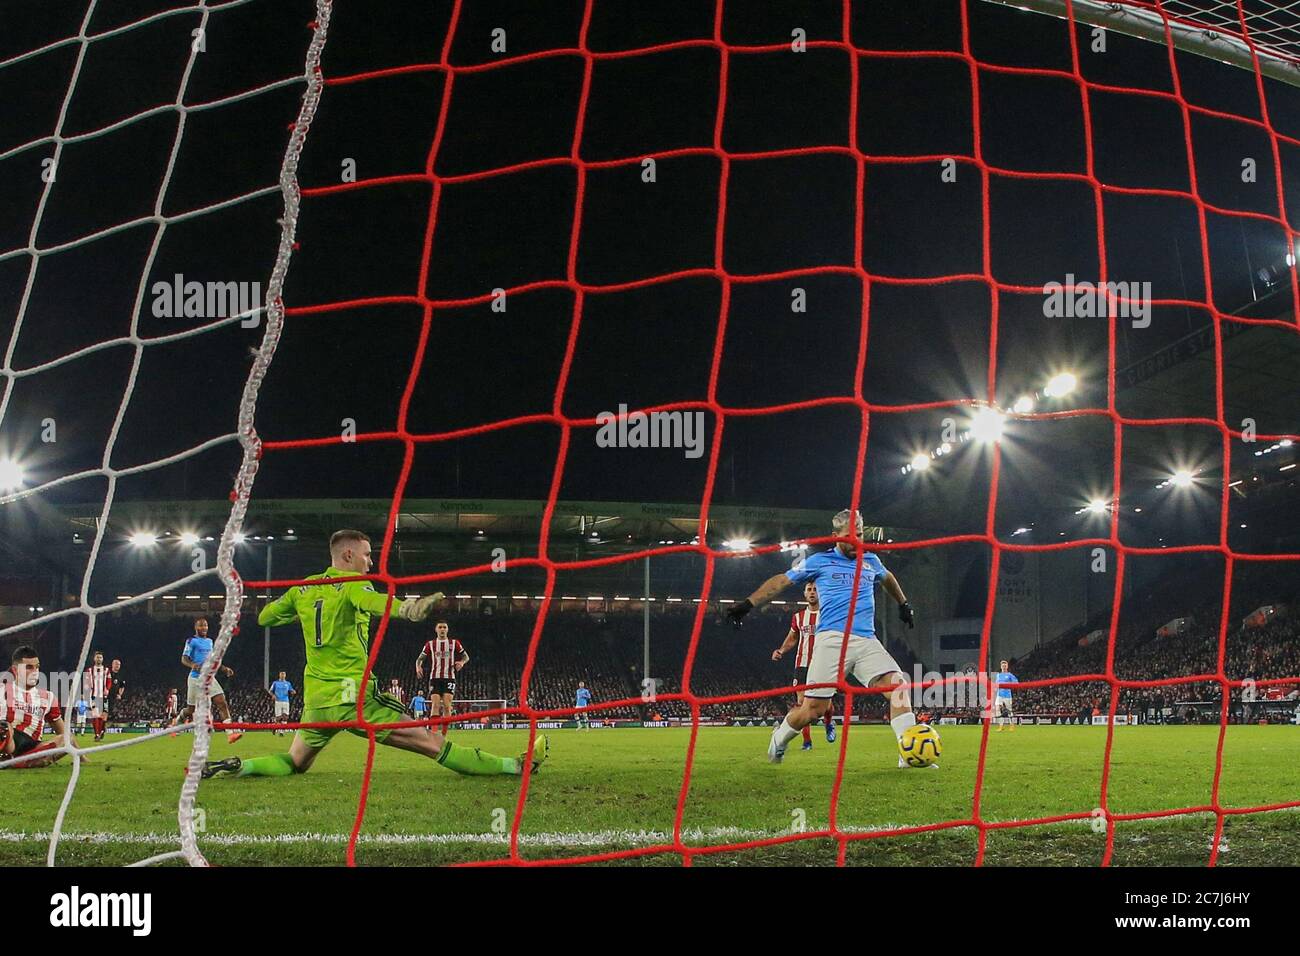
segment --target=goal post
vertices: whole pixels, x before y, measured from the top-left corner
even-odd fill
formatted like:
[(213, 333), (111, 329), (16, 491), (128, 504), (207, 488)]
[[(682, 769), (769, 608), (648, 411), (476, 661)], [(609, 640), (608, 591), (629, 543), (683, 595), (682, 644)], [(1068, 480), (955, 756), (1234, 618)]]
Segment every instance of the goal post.
[(1300, 22), (1290, 11), (1292, 4), (1265, 2), (1252, 5), (1256, 12), (1239, 14), (1237, 2), (1176, 0), (1160, 4), (1122, 0), (983, 0), (990, 3), (1074, 21), (1160, 44), (1172, 43), (1175, 48), (1254, 72), (1258, 61), (1258, 71), (1265, 76), (1293, 86), (1300, 86)]

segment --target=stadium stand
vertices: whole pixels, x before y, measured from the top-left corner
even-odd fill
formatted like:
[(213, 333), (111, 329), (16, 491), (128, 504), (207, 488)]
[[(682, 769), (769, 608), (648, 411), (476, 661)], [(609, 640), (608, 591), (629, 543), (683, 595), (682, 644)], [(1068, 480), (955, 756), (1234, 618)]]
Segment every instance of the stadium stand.
[[(657, 694), (643, 697), (643, 620), (639, 614), (553, 611), (544, 623), (529, 693), (534, 708), (570, 708), (578, 681), (586, 681), (596, 703), (635, 698), (645, 703), (600, 710), (600, 718), (641, 720), (690, 718), (689, 704), (661, 698), (679, 692), (696, 610), (690, 604), (652, 616), (650, 666)], [(1221, 609), (1212, 575), (1181, 575), (1163, 577), (1126, 604), (1115, 644), (1115, 675), (1124, 680), (1159, 680), (1216, 672)], [(140, 611), (102, 616), (97, 626), (94, 648), (123, 661), (128, 691), (113, 713), (115, 722), (159, 721), (170, 687), (184, 695), (185, 675), (179, 655), (193, 623), (189, 616), (154, 617)], [(1300, 607), (1300, 595), (1280, 568), (1234, 593), (1225, 649), (1225, 673), (1232, 679), (1265, 681), (1300, 674), (1300, 618), (1285, 609)], [(787, 632), (788, 611), (773, 607), (735, 630), (710, 611), (695, 651), (691, 685), (696, 695), (718, 697), (786, 686), (792, 678), (790, 665), (769, 659)], [(458, 700), (504, 700), (515, 706), (529, 640), (536, 622), (533, 613), (480, 611), (439, 614), (470, 653), (470, 663), (459, 676)], [(1080, 642), (1089, 629), (1108, 627), (1110, 610), (1103, 610), (1011, 664), (1020, 681), (1105, 672), (1108, 641)], [(1152, 722), (1218, 721), (1219, 687), (1213, 681), (1122, 690), (1118, 710)], [(249, 613), (225, 661), (237, 674), (224, 682), (235, 718), (243, 723), (271, 721), (272, 701), (263, 688), (263, 642), (254, 615)], [(1109, 691), (1102, 682), (1082, 682), (1017, 692), (1017, 713), (1047, 715), (1063, 722), (1085, 722), (1109, 709)], [(392, 625), (374, 672), (385, 689), (395, 677), (407, 702), (420, 687), (413, 665), (433, 622), (426, 626)], [(789, 706), (790, 694), (705, 706), (700, 711), (705, 719), (776, 718)], [(282, 670), (299, 686), (306, 657), (296, 628), (272, 632), (270, 673)], [(1289, 720), (1292, 710), (1285, 706), (1247, 706), (1238, 690), (1230, 703), (1230, 720)], [(903, 641), (889, 640), (889, 649), (906, 674), (926, 666)], [(854, 713), (869, 720), (884, 719), (884, 700), (877, 694), (858, 698)], [(963, 722), (979, 720), (978, 708), (922, 707), (931, 718), (954, 717)], [(1241, 619), (1256, 607), (1271, 604), (1283, 609), (1276, 618), (1246, 630)], [(1161, 638), (1157, 627), (1176, 616), (1190, 619), (1186, 633)], [(1268, 698), (1288, 700), (1300, 696), (1300, 687), (1269, 688)], [(53, 632), (39, 639), (48, 658), (57, 659)], [(300, 702), (294, 700), (290, 717), (298, 719)]]

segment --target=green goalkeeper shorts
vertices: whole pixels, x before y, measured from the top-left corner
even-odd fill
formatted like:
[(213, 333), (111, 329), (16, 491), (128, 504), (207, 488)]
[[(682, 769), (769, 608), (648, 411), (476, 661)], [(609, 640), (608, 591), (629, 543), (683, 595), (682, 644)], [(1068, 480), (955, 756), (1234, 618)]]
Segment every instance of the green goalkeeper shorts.
[[(372, 724), (385, 724), (410, 720), (398, 699), (379, 692), (372, 684), (364, 702), (364, 717), (366, 722)], [(351, 703), (303, 710), (301, 723), (316, 723), (357, 721), (357, 709), (355, 703)], [(300, 728), (298, 732), (309, 747), (316, 750), (324, 748), (339, 732), (344, 730), (360, 737), (368, 737), (368, 732), (362, 727), (347, 728)], [(376, 740), (383, 743), (390, 734), (393, 728), (382, 728), (375, 731)]]

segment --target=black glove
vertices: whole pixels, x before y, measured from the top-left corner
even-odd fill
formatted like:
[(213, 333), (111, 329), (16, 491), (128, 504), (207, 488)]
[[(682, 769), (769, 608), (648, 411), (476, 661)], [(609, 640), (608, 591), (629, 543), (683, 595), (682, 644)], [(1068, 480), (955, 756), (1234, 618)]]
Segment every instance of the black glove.
[(731, 623), (737, 626), (740, 626), (744, 617), (752, 610), (754, 606), (750, 600), (747, 599), (735, 605), (728, 611), (726, 616)]
[(909, 602), (903, 602), (899, 607), (899, 617), (902, 622), (908, 625), (909, 629), (914, 629), (914, 621), (915, 613), (913, 608)]

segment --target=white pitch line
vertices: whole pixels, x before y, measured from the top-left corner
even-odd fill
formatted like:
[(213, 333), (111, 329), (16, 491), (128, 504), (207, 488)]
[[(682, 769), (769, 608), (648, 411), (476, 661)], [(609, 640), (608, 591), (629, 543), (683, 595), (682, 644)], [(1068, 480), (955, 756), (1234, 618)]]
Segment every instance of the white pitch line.
[[(596, 831), (521, 833), (518, 841), (524, 845), (557, 846), (651, 845), (674, 842), (671, 831), (612, 829)], [(396, 834), (392, 833), (361, 834), (357, 843), (375, 845), (446, 845), (469, 844), (509, 845), (509, 833), (463, 833)], [(207, 834), (200, 837), (202, 843), (221, 846), (276, 845), (312, 843), (346, 845), (350, 835), (341, 833), (292, 833), (272, 835), (235, 834)], [(177, 835), (169, 833), (120, 833), (98, 831), (61, 834), (61, 841), (89, 844), (155, 845), (177, 843)], [(740, 842), (791, 835), (791, 830), (777, 831), (731, 827), (683, 829), (682, 838), (687, 841), (720, 841)], [(20, 843), (48, 840), (50, 833), (0, 830), (0, 843)], [(846, 829), (842, 832), (861, 832), (900, 829), (903, 825), (887, 825), (878, 827)]]
[[(593, 831), (568, 831), (520, 833), (520, 845), (543, 846), (580, 846), (589, 847), (619, 845), (647, 846), (674, 842), (671, 831), (640, 829), (608, 829)], [(357, 843), (372, 845), (455, 845), (460, 844), (509, 845), (509, 833), (460, 832), (455, 833), (399, 834), (393, 833), (361, 834)], [(287, 845), (308, 843), (347, 845), (349, 834), (301, 832), (274, 835), (234, 834), (204, 834), (200, 842), (216, 846)], [(728, 827), (686, 828), (682, 830), (682, 840), (710, 845), (720, 841), (742, 842), (788, 836), (795, 831)], [(175, 833), (117, 833), (109, 831), (63, 833), (60, 839), (76, 843), (95, 844), (153, 845), (176, 843)], [(48, 839), (49, 833), (0, 830), (0, 843), (22, 843)], [(918, 826), (914, 824), (885, 823), (879, 825), (841, 828), (842, 833), (890, 832)], [(1052, 825), (1089, 825), (1091, 819), (1080, 819)], [(915, 835), (925, 836), (946, 831), (923, 831)], [(1164, 818), (1146, 822), (1163, 822)]]
[[(590, 831), (557, 831), (519, 834), (519, 843), (526, 846), (559, 847), (644, 846), (673, 843), (672, 831), (646, 829), (607, 829)], [(389, 833), (361, 834), (357, 840), (360, 845), (391, 846), (509, 845), (509, 834), (490, 832), (454, 832), (413, 834)], [(200, 842), (214, 846), (265, 846), (307, 844), (347, 845), (349, 833), (298, 832), (281, 834), (200, 834)], [(61, 841), (90, 845), (175, 845), (178, 841), (176, 833), (124, 833), (109, 831), (62, 832)], [(720, 842), (743, 842), (791, 835), (793, 831), (724, 826), (707, 828), (683, 828), (682, 840), (707, 846)], [(50, 832), (0, 829), (0, 843), (14, 844), (49, 841)], [(842, 833), (890, 832), (914, 827), (919, 824), (884, 823), (879, 825), (842, 827)], [(1138, 821), (1124, 821), (1127, 828), (1134, 824), (1155, 825), (1213, 815), (1208, 813), (1157, 818)], [(1090, 826), (1091, 818), (1081, 818), (1043, 826)], [(915, 834), (925, 836), (948, 831), (936, 830)], [(1022, 822), (1016, 819), (995, 822)]]

